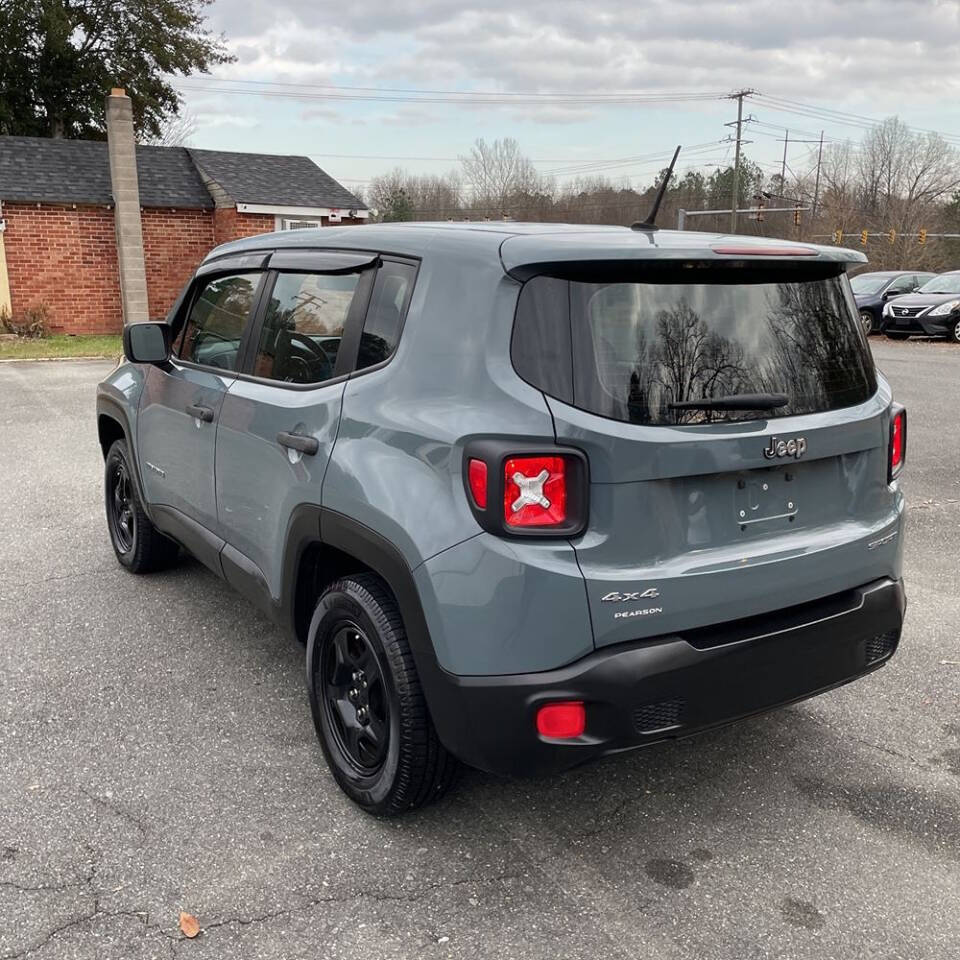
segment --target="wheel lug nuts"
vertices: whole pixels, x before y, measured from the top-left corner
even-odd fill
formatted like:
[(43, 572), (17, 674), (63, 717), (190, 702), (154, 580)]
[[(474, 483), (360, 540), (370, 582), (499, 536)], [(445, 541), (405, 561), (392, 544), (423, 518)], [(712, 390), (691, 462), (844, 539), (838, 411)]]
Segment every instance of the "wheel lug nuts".
[(359, 696), (359, 691), (356, 689), (350, 689), (348, 692), (348, 698), (353, 701), (357, 700)]

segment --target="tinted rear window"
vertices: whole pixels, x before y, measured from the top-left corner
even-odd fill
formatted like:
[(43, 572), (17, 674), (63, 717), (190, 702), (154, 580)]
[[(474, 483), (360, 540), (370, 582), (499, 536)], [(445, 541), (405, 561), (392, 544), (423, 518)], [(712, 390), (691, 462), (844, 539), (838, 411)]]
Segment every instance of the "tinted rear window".
[[(877, 389), (872, 361), (840, 276), (775, 280), (769, 272), (709, 271), (711, 282), (688, 282), (675, 270), (666, 282), (617, 281), (606, 278), (601, 282), (538, 277), (526, 283), (519, 301), (512, 350), (514, 365), (522, 377), (545, 392), (581, 408), (606, 417), (639, 424), (670, 425), (766, 418), (827, 411), (864, 402)], [(758, 393), (786, 394), (788, 403), (774, 411), (673, 410), (672, 403)]]

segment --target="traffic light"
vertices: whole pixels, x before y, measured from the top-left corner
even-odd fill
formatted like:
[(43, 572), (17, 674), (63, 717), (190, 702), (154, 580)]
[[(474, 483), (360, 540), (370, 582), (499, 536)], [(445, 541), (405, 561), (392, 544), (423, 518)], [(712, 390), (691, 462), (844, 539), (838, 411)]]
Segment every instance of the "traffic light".
[(888, 239), (890, 244), (894, 243), (897, 235), (896, 230), (891, 228), (888, 233)]
[(834, 233), (833, 237), (834, 241), (838, 245), (842, 243), (843, 239), (843, 233), (842, 229), (837, 229)]
[(919, 230), (918, 240), (919, 244), (924, 245), (927, 239), (927, 231), (924, 227)]
[(865, 229), (861, 231), (860, 237), (860, 241), (862, 245), (866, 246), (868, 241), (869, 234), (868, 230)]
[(801, 226), (801, 209), (798, 205), (794, 211), (794, 222), (795, 226)]

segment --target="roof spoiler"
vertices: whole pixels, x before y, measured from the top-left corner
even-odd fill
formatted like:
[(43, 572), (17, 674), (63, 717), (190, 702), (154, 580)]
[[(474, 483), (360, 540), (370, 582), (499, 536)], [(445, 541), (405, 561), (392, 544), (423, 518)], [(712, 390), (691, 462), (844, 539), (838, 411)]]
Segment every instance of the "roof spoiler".
[(649, 230), (655, 230), (660, 229), (656, 226), (655, 221), (667, 186), (671, 177), (681, 146), (678, 145), (664, 177), (655, 196), (650, 212), (643, 221), (637, 221), (631, 224), (631, 229), (636, 231)]

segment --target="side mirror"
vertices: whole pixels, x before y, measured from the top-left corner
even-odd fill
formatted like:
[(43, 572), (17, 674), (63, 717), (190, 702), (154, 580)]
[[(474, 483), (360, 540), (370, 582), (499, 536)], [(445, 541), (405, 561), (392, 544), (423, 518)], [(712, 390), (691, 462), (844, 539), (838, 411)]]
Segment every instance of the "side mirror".
[(172, 332), (170, 326), (164, 322), (142, 322), (126, 326), (123, 332), (123, 348), (125, 357), (131, 362), (159, 365), (165, 364), (170, 359)]
[(892, 298), (903, 294), (903, 291), (893, 290), (886, 290), (882, 295), (882, 300), (887, 300)]

